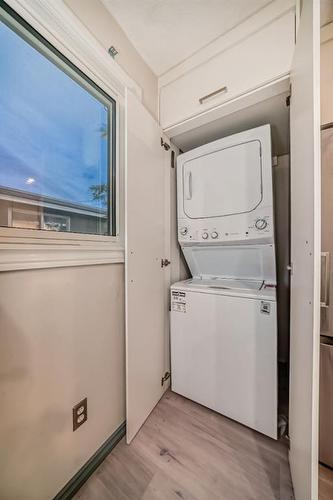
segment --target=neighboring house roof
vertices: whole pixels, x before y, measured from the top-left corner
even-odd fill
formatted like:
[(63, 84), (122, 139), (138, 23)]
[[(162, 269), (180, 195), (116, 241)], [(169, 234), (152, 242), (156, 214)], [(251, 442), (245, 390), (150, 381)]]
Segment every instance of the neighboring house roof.
[(0, 185), (0, 199), (4, 199), (38, 206), (42, 206), (53, 209), (62, 210), (62, 211), (79, 213), (92, 216), (98, 216), (107, 217), (107, 210), (102, 208), (100, 209), (92, 207), (91, 206), (77, 203), (72, 203), (67, 201), (40, 195), (25, 191), (5, 187)]

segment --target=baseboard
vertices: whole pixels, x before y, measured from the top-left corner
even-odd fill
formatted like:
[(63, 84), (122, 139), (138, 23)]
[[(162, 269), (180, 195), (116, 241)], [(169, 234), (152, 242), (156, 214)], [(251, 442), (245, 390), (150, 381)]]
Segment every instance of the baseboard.
[(54, 498), (53, 500), (70, 500), (86, 481), (123, 437), (126, 431), (126, 424), (124, 421), (116, 430), (103, 444), (86, 463), (61, 490)]

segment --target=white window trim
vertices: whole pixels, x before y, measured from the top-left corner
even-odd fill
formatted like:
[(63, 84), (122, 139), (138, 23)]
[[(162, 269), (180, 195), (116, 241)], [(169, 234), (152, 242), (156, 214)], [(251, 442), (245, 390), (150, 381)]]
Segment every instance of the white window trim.
[(117, 185), (116, 216), (117, 236), (90, 235), (9, 228), (0, 228), (0, 271), (103, 264), (124, 263), (124, 227), (122, 214), (124, 207), (124, 178), (123, 174), (124, 150), (124, 141), (120, 139), (121, 127), (120, 114), (123, 112), (125, 89), (129, 89), (142, 99), (142, 89), (117, 64), (108, 54), (104, 48), (61, 0), (54, 1), (44, 0), (6, 0), (8, 5), (14, 10), (76, 66), (116, 101), (116, 134), (117, 142), (116, 175)]
[(0, 271), (5, 271), (31, 269), (53, 267), (61, 267), (118, 263), (124, 263), (124, 249), (121, 243), (120, 236), (114, 237), (55, 232), (51, 231), (42, 231), (31, 229), (1, 228), (0, 233)]

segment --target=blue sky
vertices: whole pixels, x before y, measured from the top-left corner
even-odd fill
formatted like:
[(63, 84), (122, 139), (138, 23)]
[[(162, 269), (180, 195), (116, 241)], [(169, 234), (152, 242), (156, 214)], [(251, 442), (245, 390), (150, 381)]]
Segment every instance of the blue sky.
[(100, 131), (106, 128), (108, 112), (105, 106), (10, 29), (0, 21), (0, 185), (99, 208), (101, 202), (93, 201), (89, 186), (107, 183), (107, 141)]

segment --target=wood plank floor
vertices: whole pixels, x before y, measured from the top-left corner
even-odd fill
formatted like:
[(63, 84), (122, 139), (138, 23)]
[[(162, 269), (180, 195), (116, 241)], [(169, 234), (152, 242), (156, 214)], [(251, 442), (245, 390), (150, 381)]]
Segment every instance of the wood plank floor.
[(286, 445), (261, 435), (235, 422), (169, 391), (164, 396), (152, 413), (129, 447), (123, 439), (76, 495), (75, 500), (248, 500), (290, 500), (294, 498), (291, 484)]
[(333, 470), (325, 466), (321, 465), (319, 465), (319, 500), (332, 500), (333, 498)]

